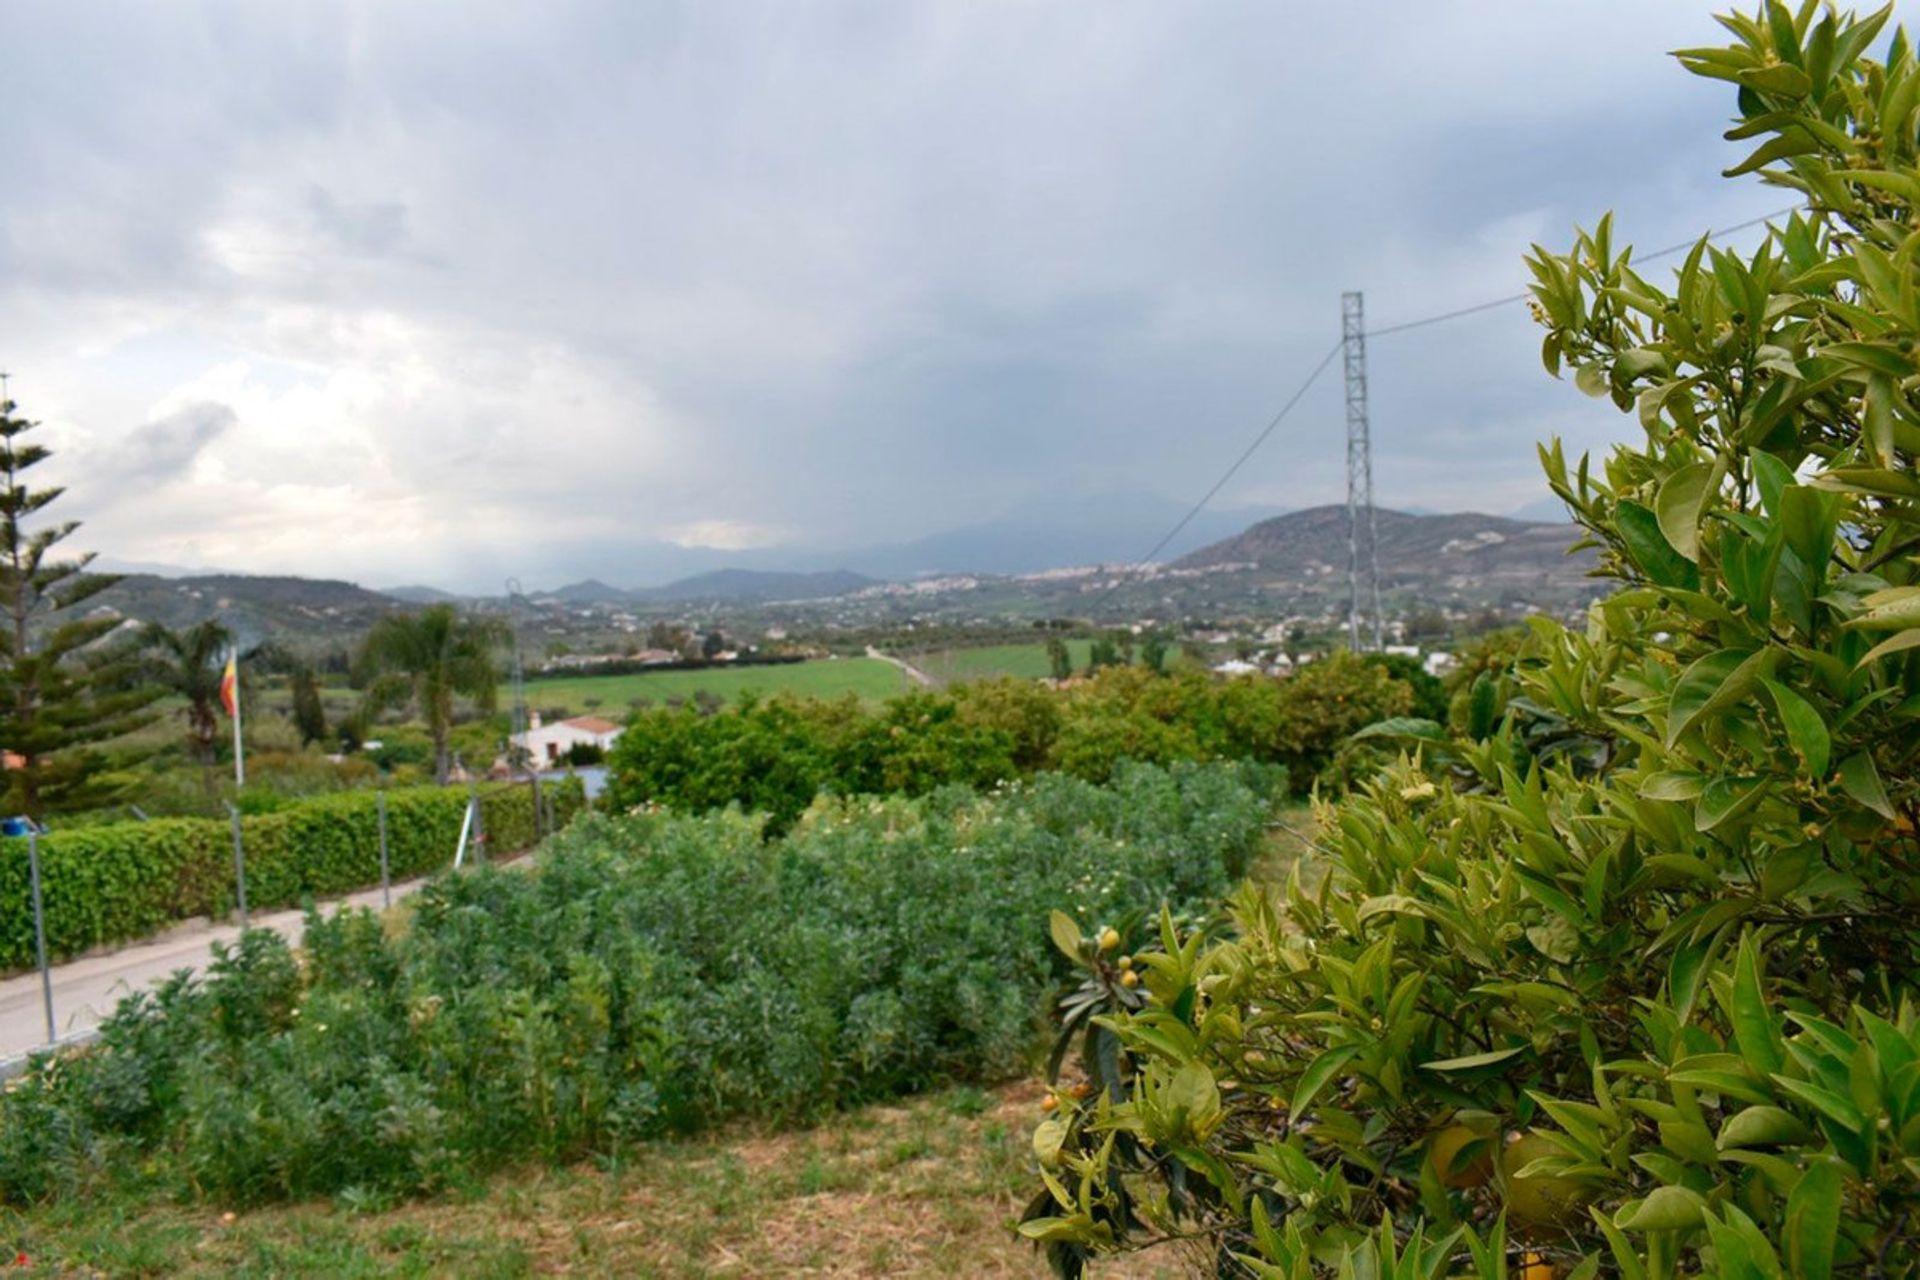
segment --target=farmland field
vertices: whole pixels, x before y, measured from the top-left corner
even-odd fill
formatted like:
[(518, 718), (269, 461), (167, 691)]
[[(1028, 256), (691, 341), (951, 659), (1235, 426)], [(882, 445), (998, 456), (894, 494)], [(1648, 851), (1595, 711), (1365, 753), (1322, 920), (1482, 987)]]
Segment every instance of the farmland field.
[(671, 697), (688, 698), (702, 691), (729, 701), (749, 692), (759, 694), (790, 693), (804, 697), (835, 698), (851, 694), (874, 702), (907, 690), (906, 677), (890, 663), (869, 658), (819, 660), (793, 664), (664, 671), (616, 675), (587, 675), (531, 679), (526, 684), (527, 703), (536, 709), (564, 706), (573, 714), (587, 712), (589, 699), (599, 700), (594, 710), (623, 719), (634, 699), (645, 698), (660, 703)]
[[(1036, 679), (1051, 675), (1045, 643), (1030, 643), (951, 648), (910, 655), (909, 660), (940, 684), (1005, 676)], [(1085, 670), (1092, 642), (1083, 638), (1066, 641), (1075, 671)]]

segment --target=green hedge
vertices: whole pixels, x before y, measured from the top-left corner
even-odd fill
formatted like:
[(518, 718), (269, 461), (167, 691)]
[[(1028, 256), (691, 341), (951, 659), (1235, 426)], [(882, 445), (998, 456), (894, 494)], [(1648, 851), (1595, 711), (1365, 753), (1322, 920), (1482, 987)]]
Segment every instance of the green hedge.
[[(101, 945), (138, 939), (187, 917), (227, 915), (235, 903), (230, 822), (213, 819), (175, 818), (55, 831), (40, 839), (49, 953), (53, 959), (67, 958)], [(256, 910), (290, 906), (306, 897), (337, 894), (379, 883), (377, 795), (363, 791), (318, 797), (268, 814), (242, 817), (249, 907)], [(429, 787), (388, 790), (389, 864), (394, 880), (416, 876), (449, 863), (468, 801), (465, 789)], [(35, 962), (27, 842), (17, 838), (0, 839), (0, 971)], [(521, 850), (536, 842), (531, 785), (500, 782), (480, 787), (484, 827), (493, 850)], [(546, 788), (562, 825), (585, 805), (582, 783), (573, 778)]]

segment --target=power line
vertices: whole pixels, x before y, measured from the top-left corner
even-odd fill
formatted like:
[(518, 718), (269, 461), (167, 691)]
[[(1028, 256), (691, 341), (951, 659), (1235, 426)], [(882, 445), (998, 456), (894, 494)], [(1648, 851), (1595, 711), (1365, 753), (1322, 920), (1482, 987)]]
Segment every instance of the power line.
[[(1135, 573), (1154, 560), (1251, 458), (1291, 412), (1343, 348), (1344, 339), (1331, 346), (1309, 375), (1240, 455), (1209, 489), (1149, 551), (1126, 570), (1128, 574)], [(1097, 608), (1118, 588), (1120, 583), (1117, 579), (1093, 604)]]
[[(1524, 301), (1531, 295), (1528, 291), (1517, 293), (1418, 319), (1370, 330), (1365, 335), (1370, 338), (1386, 336), (1457, 319)], [(1691, 249), (1701, 238), (1714, 239), (1767, 223), (1804, 207), (1799, 204), (1717, 230), (1709, 228), (1703, 235), (1638, 256), (1637, 261), (1652, 261)]]
[[(1150, 563), (1171, 543), (1253, 456), (1296, 406), (1345, 345), (1345, 337), (1331, 347), (1289, 399), (1212, 486), (1144, 556), (1134, 562), (1095, 599), (1089, 609), (1096, 610), (1123, 585), (1124, 581)], [(1525, 291), (1437, 314), (1364, 332), (1365, 338), (1386, 336), (1458, 319), (1526, 300), (1531, 294)], [(1649, 252), (1636, 260), (1652, 261), (1691, 249), (1701, 238), (1714, 239), (1767, 223), (1805, 207), (1798, 204), (1723, 228), (1706, 230), (1703, 235)]]

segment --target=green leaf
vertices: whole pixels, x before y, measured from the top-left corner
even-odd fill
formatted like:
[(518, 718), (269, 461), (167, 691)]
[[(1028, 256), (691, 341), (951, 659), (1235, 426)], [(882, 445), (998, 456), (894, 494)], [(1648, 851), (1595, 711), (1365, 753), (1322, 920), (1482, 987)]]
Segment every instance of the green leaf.
[(1837, 498), (1835, 494), (1803, 485), (1795, 485), (1783, 491), (1781, 520), (1785, 532), (1786, 544), (1811, 572), (1816, 590), (1824, 580), (1832, 554), (1832, 547), (1837, 521)]
[(1434, 720), (1416, 717), (1401, 716), (1377, 721), (1362, 728), (1349, 736), (1348, 741), (1357, 741), (1375, 738), (1402, 738), (1434, 742), (1446, 742), (1447, 736), (1444, 727)]
[(1824, 777), (1830, 761), (1831, 735), (1817, 709), (1802, 696), (1774, 680), (1766, 679), (1763, 683), (1773, 698), (1791, 746), (1815, 778)]
[(1719, 472), (1717, 466), (1704, 462), (1696, 462), (1676, 470), (1660, 485), (1655, 502), (1657, 523), (1666, 540), (1679, 555), (1697, 564), (1699, 560), (1699, 523), (1704, 505), (1710, 496)]
[(1607, 370), (1605, 366), (1597, 364), (1589, 364), (1578, 367), (1575, 372), (1575, 385), (1586, 394), (1597, 398), (1608, 395), (1609, 391)]
[(1694, 564), (1676, 550), (1662, 533), (1658, 518), (1652, 510), (1636, 502), (1620, 501), (1616, 509), (1616, 522), (1629, 557), (1650, 581), (1658, 585), (1693, 590), (1699, 586), (1698, 571)]
[(1647, 775), (1642, 781), (1639, 790), (1640, 795), (1649, 799), (1664, 801), (1688, 801), (1696, 799), (1703, 793), (1708, 779), (1696, 773), (1673, 770), (1666, 770)]
[(1757, 1070), (1770, 1076), (1780, 1071), (1784, 1060), (1784, 1048), (1780, 1032), (1767, 1008), (1753, 933), (1748, 933), (1742, 939), (1736, 959), (1734, 981), (1729, 1012), (1740, 1051)]
[(1302, 1074), (1297, 1084), (1291, 1104), (1291, 1113), (1297, 1122), (1320, 1092), (1344, 1065), (1360, 1051), (1358, 1045), (1342, 1045), (1327, 1050), (1318, 1055)]
[(1421, 1063), (1423, 1069), (1446, 1072), (1475, 1070), (1504, 1062), (1526, 1051), (1526, 1046), (1522, 1045), (1465, 1056)]
[(1794, 1274), (1813, 1280), (1827, 1280), (1831, 1277), (1841, 1211), (1842, 1182), (1839, 1170), (1832, 1163), (1822, 1162), (1810, 1166), (1789, 1195), (1786, 1210), (1786, 1253)]
[(1870, 754), (1863, 751), (1850, 757), (1839, 766), (1838, 776), (1843, 790), (1857, 802), (1891, 821), (1898, 817), (1888, 797), (1878, 771)]
[(1805, 1123), (1791, 1113), (1773, 1105), (1758, 1105), (1745, 1108), (1728, 1119), (1722, 1127), (1716, 1141), (1719, 1150), (1800, 1144), (1811, 1139), (1814, 1133)]
[(1625, 1206), (1614, 1223), (1622, 1229), (1643, 1232), (1681, 1230), (1698, 1226), (1702, 1223), (1706, 1202), (1700, 1194), (1682, 1186), (1668, 1185), (1658, 1187), (1636, 1205)]
[(1701, 832), (1708, 832), (1747, 811), (1765, 794), (1766, 784), (1763, 779), (1743, 777), (1739, 778), (1717, 778), (1708, 783), (1695, 809), (1695, 830)]
[(1691, 664), (1675, 683), (1669, 698), (1665, 743), (1670, 747), (1705, 714), (1739, 698), (1761, 675), (1762, 661), (1769, 652), (1729, 648), (1704, 656)]
[(1737, 74), (1737, 81), (1743, 86), (1776, 96), (1804, 97), (1811, 91), (1812, 83), (1803, 70), (1785, 63), (1780, 63), (1742, 71)]
[(1877, 644), (1864, 655), (1856, 665), (1856, 670), (1867, 667), (1882, 658), (1920, 646), (1920, 628), (1913, 628), (1899, 633)]
[(1083, 935), (1077, 923), (1063, 911), (1056, 909), (1051, 912), (1049, 919), (1049, 931), (1054, 944), (1068, 959), (1078, 964), (1085, 960), (1082, 953)]
[(1903, 586), (1872, 592), (1861, 599), (1862, 612), (1847, 623), (1850, 627), (1868, 630), (1896, 630), (1920, 626), (1920, 587)]

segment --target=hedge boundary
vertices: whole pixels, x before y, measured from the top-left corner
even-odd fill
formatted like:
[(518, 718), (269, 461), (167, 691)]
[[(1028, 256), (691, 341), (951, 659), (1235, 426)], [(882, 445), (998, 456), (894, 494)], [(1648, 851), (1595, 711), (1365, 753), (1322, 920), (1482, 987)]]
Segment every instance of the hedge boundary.
[[(52, 831), (39, 840), (49, 960), (62, 961), (104, 945), (136, 941), (186, 918), (227, 916), (235, 904), (230, 821), (204, 818), (167, 818)], [(377, 793), (370, 790), (322, 796), (265, 814), (241, 817), (250, 910), (279, 909), (312, 897), (340, 895), (380, 883)], [(389, 870), (394, 881), (414, 877), (450, 864), (469, 796), (467, 789), (424, 786), (387, 790)], [(35, 964), (28, 849), (25, 837), (0, 838), (0, 973)], [(477, 788), (490, 848), (517, 851), (535, 844), (534, 794), (529, 783), (488, 783)], [(561, 827), (586, 805), (583, 783), (573, 777), (543, 787)]]

